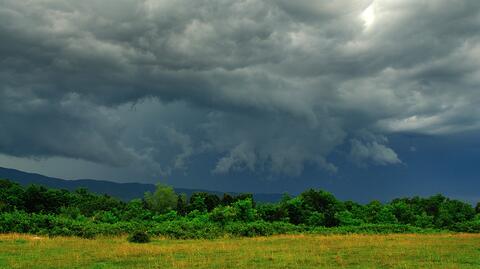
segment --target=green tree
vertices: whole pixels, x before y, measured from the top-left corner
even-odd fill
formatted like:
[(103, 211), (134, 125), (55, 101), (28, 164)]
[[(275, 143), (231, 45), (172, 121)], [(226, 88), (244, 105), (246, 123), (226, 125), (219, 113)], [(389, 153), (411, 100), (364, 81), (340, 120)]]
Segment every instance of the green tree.
[(147, 210), (146, 210), (145, 206), (146, 204), (140, 199), (133, 199), (127, 204), (123, 212), (122, 219), (127, 221), (136, 219), (137, 220), (142, 220), (147, 219), (151, 217), (151, 211)]
[(388, 206), (383, 206), (377, 214), (375, 220), (376, 223), (391, 224), (399, 223), (398, 222), (398, 221), (392, 211), (393, 211), (391, 207), (387, 205)]
[(390, 204), (392, 211), (398, 221), (403, 224), (414, 224), (415, 220), (415, 216), (414, 212), (409, 204), (408, 205), (405, 201), (400, 200), (396, 201), (395, 201)]
[(303, 200), (301, 197), (297, 197), (290, 199), (289, 200), (288, 196), (284, 196), (284, 197), (281, 202), (281, 205), (282, 209), (286, 211), (288, 215), (288, 219), (290, 223), (294, 224), (298, 225), (296, 224), (304, 223), (307, 218), (308, 212), (305, 208), (304, 203), (303, 205)]
[(191, 212), (196, 210), (200, 212), (206, 212), (207, 210), (207, 206), (205, 202), (205, 196), (199, 193), (195, 193), (190, 196), (190, 198), (188, 207), (188, 211)]
[(157, 184), (155, 192), (153, 194), (150, 192), (146, 192), (144, 198), (148, 208), (153, 211), (160, 213), (165, 213), (176, 208), (177, 207), (178, 197), (173, 188), (169, 186), (161, 184)]
[(234, 202), (234, 198), (229, 194), (224, 192), (223, 197), (221, 200), (222, 205), (227, 206), (225, 205), (230, 205)]
[[(205, 210), (210, 211), (214, 209), (216, 207), (221, 204), (221, 202), (220, 198), (216, 195), (205, 192), (196, 192), (191, 195), (190, 199), (190, 203), (192, 204), (199, 203), (195, 206), (194, 206), (192, 210), (196, 209), (200, 211), (204, 211)], [(203, 201), (203, 204), (199, 201)]]
[(209, 215), (210, 220), (221, 224), (224, 225), (229, 222), (236, 220), (238, 213), (234, 207), (228, 205), (226, 206), (221, 205), (213, 209), (211, 213)]
[(217, 195), (213, 194), (208, 194), (208, 192), (205, 198), (205, 201), (207, 208), (208, 211), (211, 211), (216, 207), (220, 205), (221, 205), (221, 200)]
[(1, 179), (0, 182), (0, 212), (5, 211), (10, 211), (14, 209), (24, 209), (24, 191), (23, 187), (16, 183), (10, 181)]
[(232, 205), (237, 215), (237, 220), (248, 222), (251, 222), (257, 220), (258, 215), (253, 203), (252, 199), (248, 198), (246, 199), (237, 201), (234, 203)]
[(433, 216), (429, 216), (426, 212), (422, 212), (420, 215), (416, 215), (414, 225), (421, 228), (433, 228)]
[(435, 219), (435, 223), (437, 227), (441, 228), (442, 227), (446, 227), (448, 228), (457, 223), (473, 220), (475, 215), (475, 211), (470, 204), (469, 204), (456, 200), (445, 199), (443, 203), (439, 207), (437, 218)]
[(347, 210), (343, 210), (345, 211), (338, 212), (335, 214), (335, 218), (337, 219), (340, 226), (358, 226), (364, 223), (363, 222), (361, 219), (355, 218), (354, 214)]
[(188, 210), (187, 209), (188, 204), (187, 201), (187, 195), (184, 193), (178, 195), (177, 208), (177, 210), (178, 214), (183, 216), (186, 215)]
[[(351, 201), (346, 201), (345, 203), (344, 201), (345, 210), (351, 213), (353, 218), (358, 220), (362, 222), (362, 223), (366, 222), (367, 219), (366, 214), (367, 216), (366, 206), (364, 206), (358, 203)], [(341, 222), (340, 219), (336, 218)]]
[(271, 222), (278, 221), (284, 221), (288, 222), (288, 213), (285, 207), (282, 207), (281, 204), (275, 203), (276, 204), (271, 203), (267, 203), (265, 204), (259, 204), (256, 208), (261, 219)]
[(377, 216), (383, 206), (380, 201), (376, 200), (374, 200), (367, 204), (364, 209), (365, 213), (365, 218), (366, 222), (371, 223), (377, 223)]
[(441, 205), (447, 200), (447, 198), (440, 194), (436, 195), (432, 196), (427, 199), (420, 200), (420, 203), (424, 204), (423, 205), (424, 211), (428, 214), (426, 215), (434, 216), (436, 219), (439, 214)]
[(317, 190), (311, 189), (304, 192), (300, 195), (303, 201), (304, 207), (310, 211), (314, 211), (320, 213), (324, 216), (324, 225), (328, 227), (337, 226), (339, 221), (334, 217), (336, 213), (344, 210), (345, 208), (341, 202), (336, 199), (334, 195), (328, 192), (321, 190)]
[(306, 221), (309, 226), (325, 226), (325, 215), (322, 213), (314, 211), (308, 217)]

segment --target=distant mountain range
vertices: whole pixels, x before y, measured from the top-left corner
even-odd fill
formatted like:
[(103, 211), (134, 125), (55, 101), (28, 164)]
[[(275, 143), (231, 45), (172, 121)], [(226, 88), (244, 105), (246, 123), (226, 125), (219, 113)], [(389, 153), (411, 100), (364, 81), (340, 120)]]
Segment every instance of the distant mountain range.
[[(64, 189), (72, 191), (81, 188), (85, 188), (97, 194), (106, 194), (122, 200), (127, 201), (137, 198), (142, 198), (145, 192), (155, 190), (155, 185), (151, 184), (133, 183), (119, 183), (110, 181), (86, 179), (74, 180), (67, 180), (44, 176), (39, 174), (29, 173), (13, 169), (5, 168), (0, 167), (0, 179), (8, 179), (14, 182), (24, 185), (34, 184), (57, 189)], [(262, 202), (276, 202), (280, 200), (283, 194), (267, 194), (255, 193), (253, 194), (255, 201)], [(195, 192), (208, 192), (222, 197), (224, 192), (197, 189), (174, 188), (177, 193), (184, 193), (188, 196)], [(229, 194), (235, 195), (239, 193), (230, 193)]]

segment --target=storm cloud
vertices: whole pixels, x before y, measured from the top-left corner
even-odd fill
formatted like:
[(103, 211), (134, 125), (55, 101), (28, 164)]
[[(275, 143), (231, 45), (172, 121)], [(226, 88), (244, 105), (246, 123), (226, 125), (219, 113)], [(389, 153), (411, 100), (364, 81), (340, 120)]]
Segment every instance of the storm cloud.
[(33, 158), (64, 157), (117, 166), (132, 166), (160, 174), (170, 174), (173, 170), (187, 172), (195, 157), (212, 154), (216, 157), (216, 164), (208, 168), (213, 174), (226, 174), (241, 171), (295, 177), (301, 175), (306, 164), (334, 173), (339, 168), (328, 159), (333, 152), (346, 147), (345, 158), (359, 165), (399, 165), (402, 159), (388, 144), (388, 136), (399, 132), (440, 136), (480, 129), (480, 1), (450, 1), (376, 0), (337, 1), (209, 0), (187, 1), (122, 0), (86, 1), (55, 0), (33, 1), (0, 0), (0, 152), (11, 156)]

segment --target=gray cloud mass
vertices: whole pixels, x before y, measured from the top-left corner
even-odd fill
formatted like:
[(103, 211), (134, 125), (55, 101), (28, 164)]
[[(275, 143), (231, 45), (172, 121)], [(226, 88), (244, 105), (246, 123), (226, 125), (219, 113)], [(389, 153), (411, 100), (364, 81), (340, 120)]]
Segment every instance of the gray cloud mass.
[(430, 135), (444, 135), (480, 129), (480, 2), (471, 0), (446, 1), (378, 0), (321, 1), (225, 0), (172, 1), (166, 0), (106, 0), (102, 1), (40, 0), (30, 1), (0, 0), (0, 153), (18, 157), (36, 158), (65, 157), (115, 166), (131, 166), (147, 170), (154, 174), (169, 174), (174, 170), (187, 172), (193, 156), (218, 155), (216, 165), (209, 168), (213, 174), (225, 174), (243, 171), (295, 177), (301, 175), (305, 165), (310, 164), (334, 173), (338, 168), (329, 159), (330, 154), (344, 144), (349, 147), (349, 159), (360, 165), (388, 165), (402, 163), (401, 158), (388, 144), (387, 136), (394, 133), (414, 133)]

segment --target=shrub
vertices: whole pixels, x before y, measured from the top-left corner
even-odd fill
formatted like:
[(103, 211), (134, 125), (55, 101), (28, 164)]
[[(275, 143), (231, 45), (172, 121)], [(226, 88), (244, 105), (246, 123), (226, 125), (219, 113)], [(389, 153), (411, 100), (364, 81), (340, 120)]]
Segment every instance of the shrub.
[(479, 219), (475, 219), (475, 220), (465, 222), (457, 223), (449, 229), (457, 232), (474, 233), (480, 233), (480, 221)]
[(217, 238), (223, 235), (221, 227), (217, 224), (201, 218), (197, 218), (193, 219), (185, 219), (173, 221), (168, 221), (160, 223), (154, 223), (149, 227), (148, 232), (151, 234), (164, 236), (169, 238), (182, 239), (210, 239)]
[(232, 222), (227, 224), (225, 228), (225, 232), (230, 235), (235, 236), (255, 237), (256, 236), (266, 236), (278, 234), (283, 234), (303, 232), (304, 231), (303, 227), (283, 222), (274, 222), (257, 221), (248, 223), (242, 222)]
[(214, 208), (210, 214), (209, 215), (209, 219), (214, 222), (220, 223), (220, 224), (224, 225), (229, 222), (234, 221), (237, 215), (237, 211), (233, 207), (229, 206), (219, 206), (215, 208)]
[(152, 219), (152, 220), (156, 222), (171, 221), (176, 220), (178, 216), (178, 214), (176, 211), (172, 210), (168, 212), (163, 214), (153, 216)]
[(340, 226), (358, 226), (363, 224), (363, 222), (361, 219), (355, 218), (353, 214), (349, 211), (347, 210), (343, 210), (345, 211), (337, 212), (335, 215), (335, 217), (338, 221)]
[(319, 226), (323, 226), (325, 223), (325, 216), (323, 213), (317, 212), (312, 212), (308, 218), (307, 219), (307, 224), (310, 226), (314, 227)]
[(317, 227), (311, 230), (310, 229), (310, 233), (319, 234), (391, 234), (414, 233), (433, 233), (440, 232), (443, 230), (435, 229), (424, 229), (409, 225), (397, 224), (363, 224), (359, 226), (344, 226), (325, 228), (327, 227)]
[(252, 199), (248, 198), (247, 199), (241, 200), (238, 201), (232, 204), (232, 206), (236, 214), (236, 220), (248, 222), (252, 222), (256, 220), (258, 216), (257, 217), (257, 212), (254, 206)]
[(135, 231), (137, 232), (133, 232), (128, 238), (128, 241), (134, 243), (146, 243), (150, 242), (150, 238), (148, 234), (146, 232), (142, 231)]
[(427, 215), (427, 213), (423, 211), (421, 215), (416, 215), (414, 224), (416, 227), (425, 228), (431, 228), (433, 227), (433, 223), (434, 217), (432, 216)]

